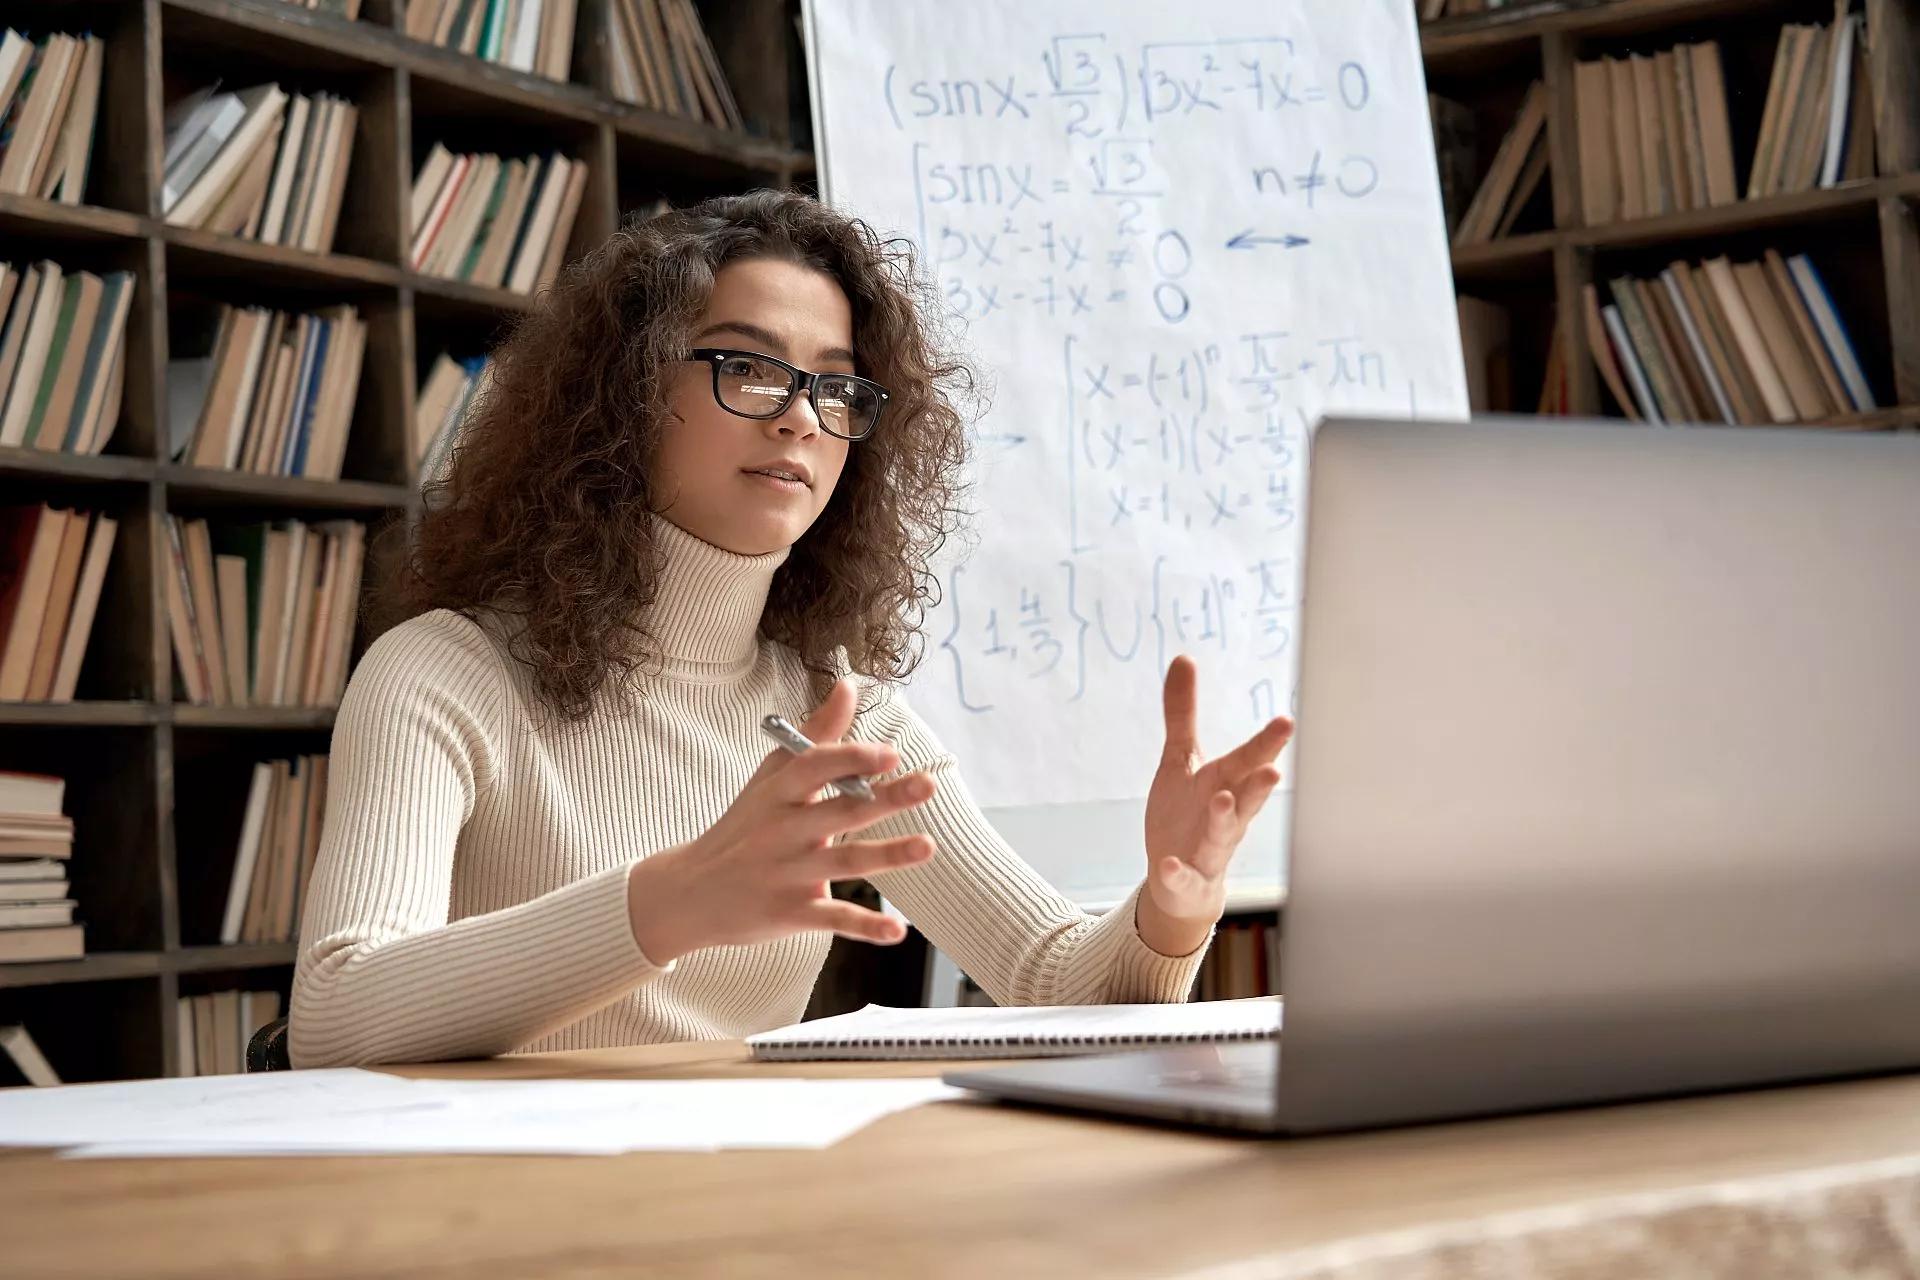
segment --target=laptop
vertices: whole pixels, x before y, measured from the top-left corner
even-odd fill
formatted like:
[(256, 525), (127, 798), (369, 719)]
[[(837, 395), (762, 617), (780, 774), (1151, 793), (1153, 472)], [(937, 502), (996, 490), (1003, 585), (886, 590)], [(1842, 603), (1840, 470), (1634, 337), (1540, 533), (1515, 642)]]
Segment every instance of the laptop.
[(1920, 1066), (1920, 440), (1909, 436), (1494, 418), (1459, 424), (1332, 420), (1319, 427), (1312, 454), (1292, 826), (1281, 966), (1286, 1021), (1280, 1043), (1059, 1060), (947, 1075), (948, 1082), (1001, 1099), (1246, 1131), (1312, 1133), (1903, 1070)]

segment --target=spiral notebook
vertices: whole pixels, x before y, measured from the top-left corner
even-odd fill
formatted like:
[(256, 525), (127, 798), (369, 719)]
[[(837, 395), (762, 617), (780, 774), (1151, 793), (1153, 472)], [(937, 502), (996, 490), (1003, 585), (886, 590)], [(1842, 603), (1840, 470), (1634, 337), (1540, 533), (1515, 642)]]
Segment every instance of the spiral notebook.
[(856, 1012), (807, 1022), (752, 1036), (745, 1042), (758, 1060), (893, 1060), (1015, 1058), (1083, 1055), (1180, 1044), (1278, 1039), (1283, 1007), (1276, 997), (1180, 1004), (1057, 1006), (1006, 1008), (897, 1008), (872, 1004)]

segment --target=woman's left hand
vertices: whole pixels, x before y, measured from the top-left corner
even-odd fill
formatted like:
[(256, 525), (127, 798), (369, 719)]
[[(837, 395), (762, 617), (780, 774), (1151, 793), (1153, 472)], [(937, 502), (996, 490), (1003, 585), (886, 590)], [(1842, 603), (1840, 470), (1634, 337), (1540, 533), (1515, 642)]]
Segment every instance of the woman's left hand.
[(1273, 762), (1292, 736), (1293, 722), (1277, 716), (1251, 738), (1219, 758), (1204, 762), (1197, 740), (1196, 705), (1197, 668), (1191, 657), (1179, 656), (1169, 666), (1164, 689), (1165, 748), (1147, 799), (1145, 826), (1149, 873), (1136, 913), (1136, 928), (1147, 945), (1165, 955), (1186, 955), (1201, 945), (1225, 908), (1225, 873), (1252, 818), (1258, 813), (1282, 775)]

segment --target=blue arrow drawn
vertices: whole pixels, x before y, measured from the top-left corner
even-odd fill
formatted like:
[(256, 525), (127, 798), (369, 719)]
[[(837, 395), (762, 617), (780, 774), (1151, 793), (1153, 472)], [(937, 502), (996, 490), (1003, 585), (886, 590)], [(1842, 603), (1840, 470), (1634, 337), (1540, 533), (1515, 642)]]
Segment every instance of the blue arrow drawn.
[(1256, 235), (1253, 229), (1249, 228), (1231, 238), (1225, 246), (1229, 249), (1252, 249), (1264, 244), (1279, 245), (1290, 249), (1311, 243), (1308, 238), (1292, 234), (1281, 237)]

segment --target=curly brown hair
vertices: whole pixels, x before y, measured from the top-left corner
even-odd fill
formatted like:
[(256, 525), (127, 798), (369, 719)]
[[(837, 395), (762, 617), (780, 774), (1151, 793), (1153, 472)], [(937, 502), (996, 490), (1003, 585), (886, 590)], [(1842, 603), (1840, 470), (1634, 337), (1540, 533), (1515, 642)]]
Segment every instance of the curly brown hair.
[(790, 646), (823, 681), (849, 670), (888, 681), (902, 677), (919, 661), (918, 631), (937, 586), (927, 562), (958, 524), (966, 435), (962, 403), (975, 385), (965, 365), (946, 353), (932, 320), (941, 314), (905, 240), (884, 240), (867, 224), (799, 194), (762, 190), (629, 221), (603, 244), (567, 268), (493, 351), (491, 373), (469, 409), (445, 477), (427, 487), (425, 509), (385, 588), (385, 623), (441, 608), (500, 621), (509, 655), (527, 668), (538, 702), (561, 719), (579, 721), (609, 684), (620, 688), (656, 654), (646, 620), (663, 564), (650, 513), (657, 510), (650, 465), (668, 415), (671, 379), (723, 265), (750, 258), (785, 259), (830, 274), (851, 301), (858, 371), (890, 389), (889, 413), (872, 436), (853, 446), (833, 497), (775, 576), (761, 622), (762, 635)]

